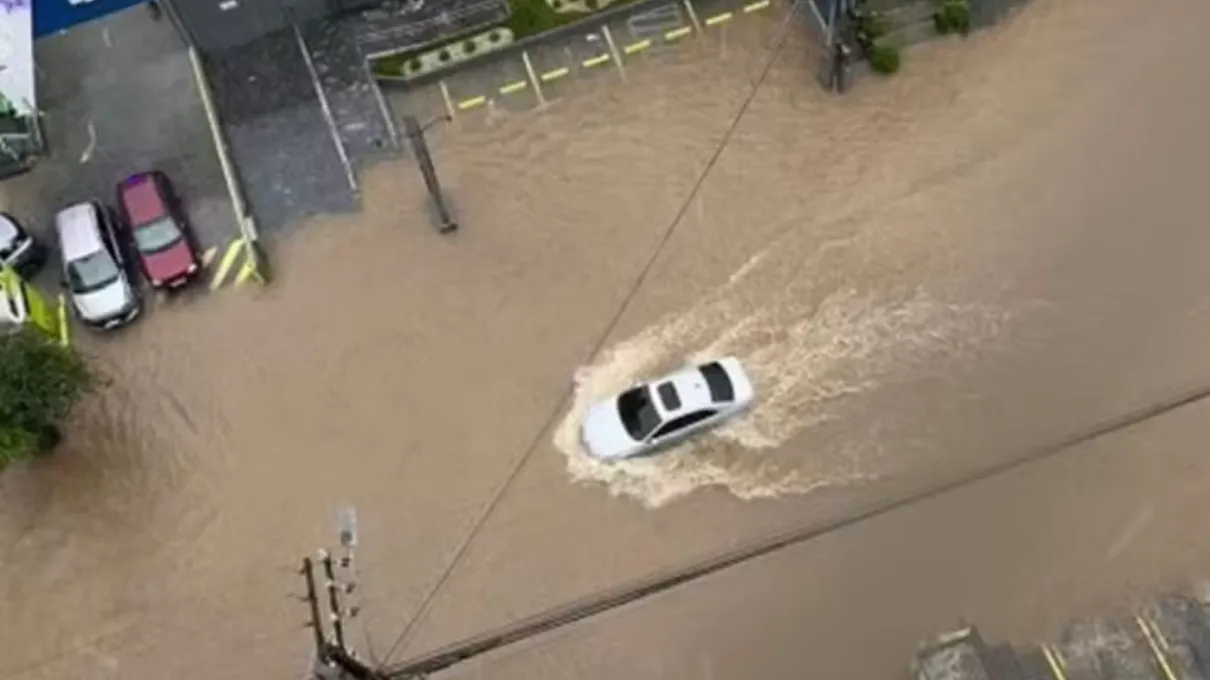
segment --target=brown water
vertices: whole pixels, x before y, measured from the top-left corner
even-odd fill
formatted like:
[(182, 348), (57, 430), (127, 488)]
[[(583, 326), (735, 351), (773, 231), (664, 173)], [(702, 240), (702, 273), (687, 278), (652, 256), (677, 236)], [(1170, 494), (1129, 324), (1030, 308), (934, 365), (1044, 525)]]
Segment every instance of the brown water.
[[(308, 643), (293, 565), (315, 547), (333, 543), (335, 511), (346, 503), (359, 509), (364, 650), (381, 654), (418, 607), (516, 464), (524, 464), (405, 649), (411, 653), (790, 525), (839, 517), (887, 495), (979, 469), (1210, 375), (1202, 203), (1210, 81), (1195, 50), (1210, 7), (1195, 0), (1168, 0), (1150, 17), (1125, 0), (1041, 0), (993, 33), (913, 49), (893, 80), (867, 79), (843, 99), (822, 94), (802, 66), (812, 48), (796, 33), (600, 356), (588, 356), (737, 113), (779, 20), (775, 15), (735, 24), (724, 47), (708, 40), (630, 70), (627, 83), (599, 83), (539, 113), (466, 117), (434, 138), (435, 155), (465, 228), (448, 239), (425, 222), (423, 185), (409, 164), (382, 167), (365, 178), (366, 210), (356, 218), (327, 220), (276, 246), (279, 279), (270, 290), (168, 302), (127, 334), (87, 344), (114, 384), (83, 409), (62, 452), (0, 478), (0, 600), (9, 625), (0, 636), (5, 678), (298, 676), (306, 664)], [(586, 402), (661, 368), (715, 353), (735, 353), (751, 365), (762, 400), (752, 417), (661, 460), (604, 468), (585, 459), (567, 436)], [(610, 652), (607, 637), (574, 664), (577, 677), (709, 677), (710, 667)], [(887, 580), (901, 554), (876, 548), (926, 539), (936, 527), (904, 520), (902, 531), (867, 546), (863, 572)], [(1096, 471), (1066, 471), (1071, 492), (1129, 488), (1143, 473)], [(727, 608), (752, 583), (701, 596), (736, 628), (758, 629), (760, 610)], [(702, 657), (737, 663), (743, 648), (717, 644), (723, 628), (676, 637)], [(799, 588), (795, 567), (760, 576), (760, 592)], [(1187, 560), (1135, 563), (1138, 579), (1159, 581)], [(908, 598), (897, 621), (937, 621), (926, 601)], [(822, 609), (815, 613), (851, 635), (865, 624), (852, 614)], [(1023, 632), (1058, 615), (1042, 607), (1011, 620)], [(668, 630), (667, 612), (627, 623), (627, 631)], [(883, 663), (915, 628), (904, 623), (887, 633)], [(1078, 589), (1082, 578), (1057, 561), (1047, 575)], [(817, 572), (816, 589), (845, 583), (840, 567)]]

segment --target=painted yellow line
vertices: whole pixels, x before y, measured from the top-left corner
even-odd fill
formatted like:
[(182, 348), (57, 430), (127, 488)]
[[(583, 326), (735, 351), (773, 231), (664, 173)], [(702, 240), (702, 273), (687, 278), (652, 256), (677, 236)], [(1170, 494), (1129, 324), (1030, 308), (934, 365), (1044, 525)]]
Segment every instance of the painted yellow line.
[(1167, 680), (1178, 680), (1178, 676), (1174, 672), (1167, 657), (1157, 643), (1151, 627), (1148, 622), (1141, 616), (1136, 616), (1136, 621), (1142, 632), (1151, 650), (1154, 657)]
[(708, 18), (704, 21), (706, 26), (711, 26), (731, 20), (733, 17), (733, 12), (725, 12)]
[(65, 347), (70, 346), (70, 331), (67, 310), (67, 303), (65, 294), (60, 293), (58, 297), (59, 338), (61, 345)]
[(747, 4), (743, 8), (743, 13), (749, 13), (768, 8), (771, 4), (770, 0), (760, 0), (760, 1)]
[(498, 90), (502, 95), (506, 95), (523, 90), (529, 85), (526, 81), (517, 81), (503, 86)]
[(246, 259), (236, 277), (234, 281), (235, 285), (238, 286), (242, 285), (248, 281), (256, 272), (256, 266), (250, 259)]
[(222, 286), (236, 259), (243, 250), (243, 241), (237, 239), (227, 246), (223, 256), (219, 263), (218, 268), (211, 280), (210, 285), (210, 290), (213, 291)]
[(624, 54), (633, 54), (648, 48), (652, 45), (650, 40), (643, 40), (628, 45), (623, 48)]
[(1044, 656), (1053, 675), (1056, 680), (1068, 680), (1064, 671), (1062, 662), (1057, 653), (1052, 648), (1044, 644), (1040, 646)]
[(584, 68), (591, 68), (598, 65), (606, 63), (610, 60), (610, 55), (607, 53), (581, 61)]
[(210, 247), (203, 253), (202, 260), (202, 267), (208, 268), (216, 256), (218, 251), (218, 247)]
[(487, 100), (485, 96), (479, 96), (473, 98), (467, 99), (459, 102), (457, 106), (459, 110), (465, 111), (485, 104)]
[(666, 32), (664, 36), (666, 40), (672, 41), (691, 34), (692, 30), (690, 27), (684, 27)]
[(541, 74), (540, 79), (543, 82), (548, 82), (566, 76), (570, 72), (568, 67), (564, 67), (556, 69)]

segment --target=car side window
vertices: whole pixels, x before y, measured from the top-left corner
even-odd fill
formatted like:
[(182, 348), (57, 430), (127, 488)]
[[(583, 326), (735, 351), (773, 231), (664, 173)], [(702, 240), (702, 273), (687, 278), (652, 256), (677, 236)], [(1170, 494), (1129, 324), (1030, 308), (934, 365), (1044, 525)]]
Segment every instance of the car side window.
[(676, 418), (666, 423), (660, 428), (656, 432), (653, 438), (657, 440), (669, 436), (707, 419), (715, 415), (717, 411), (710, 409), (705, 409)]

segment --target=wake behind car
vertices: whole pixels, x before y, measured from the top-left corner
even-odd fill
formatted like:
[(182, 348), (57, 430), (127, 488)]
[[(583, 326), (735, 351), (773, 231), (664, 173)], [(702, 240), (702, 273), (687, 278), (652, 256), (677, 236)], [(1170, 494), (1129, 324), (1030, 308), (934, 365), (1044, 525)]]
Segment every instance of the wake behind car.
[(117, 234), (114, 216), (109, 209), (97, 202), (86, 202), (67, 207), (55, 215), (54, 224), (61, 256), (63, 282), (76, 314), (81, 321), (96, 328), (112, 329), (133, 321), (141, 312), (141, 303), (127, 275), (125, 259)]
[(131, 240), (145, 276), (153, 288), (179, 288), (192, 280), (200, 270), (200, 263), (192, 236), (175, 192), (167, 176), (157, 170), (131, 176), (119, 185), (117, 193), (119, 205), (131, 232)]
[(581, 439), (589, 456), (604, 460), (618, 460), (651, 454), (683, 440), (693, 434), (718, 425), (744, 411), (750, 406), (754, 395), (752, 383), (737, 358), (729, 357), (680, 371), (657, 380), (637, 385), (615, 397), (592, 406), (586, 413), (581, 430)]
[(30, 279), (41, 269), (46, 259), (46, 250), (12, 215), (0, 212), (0, 265), (12, 267), (23, 279)]

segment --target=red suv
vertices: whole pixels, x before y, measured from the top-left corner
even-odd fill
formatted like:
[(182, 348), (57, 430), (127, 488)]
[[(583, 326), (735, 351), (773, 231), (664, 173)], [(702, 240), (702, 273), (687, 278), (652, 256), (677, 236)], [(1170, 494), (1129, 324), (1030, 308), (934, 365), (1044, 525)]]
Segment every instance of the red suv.
[(178, 199), (167, 176), (157, 170), (128, 177), (118, 188), (118, 203), (130, 232), (130, 239), (138, 256), (145, 276), (154, 288), (177, 288), (195, 278), (201, 268), (193, 237)]

